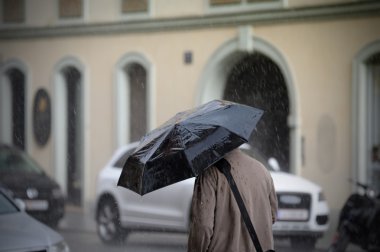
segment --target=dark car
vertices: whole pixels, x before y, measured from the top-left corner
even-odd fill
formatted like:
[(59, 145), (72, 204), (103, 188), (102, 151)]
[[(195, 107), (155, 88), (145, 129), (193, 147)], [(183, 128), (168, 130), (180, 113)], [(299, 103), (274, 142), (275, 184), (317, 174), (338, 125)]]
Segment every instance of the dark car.
[(64, 197), (62, 191), (57, 183), (47, 175), (39, 165), (30, 157), (24, 152), (13, 147), (5, 145), (0, 145), (0, 185), (8, 189), (13, 194), (12, 196), (17, 199), (21, 199), (24, 203), (26, 212), (37, 219), (49, 225), (54, 227), (58, 225), (59, 221), (64, 215)]
[(23, 211), (13, 199), (8, 195), (9, 193), (0, 187), (0, 251), (40, 251), (69, 252), (71, 251), (62, 236), (52, 229), (31, 217)]

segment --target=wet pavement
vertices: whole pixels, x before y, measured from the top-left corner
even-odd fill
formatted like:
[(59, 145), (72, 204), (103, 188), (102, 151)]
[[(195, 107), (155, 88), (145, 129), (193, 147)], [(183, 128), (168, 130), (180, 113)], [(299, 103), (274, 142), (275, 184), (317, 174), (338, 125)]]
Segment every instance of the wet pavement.
[[(92, 251), (93, 252), (119, 252), (123, 251), (144, 252), (187, 252), (187, 234), (175, 233), (145, 232), (134, 232), (129, 235), (123, 244), (113, 245), (109, 245), (103, 244), (96, 234), (96, 225), (92, 214), (83, 214), (82, 210), (78, 208), (68, 207), (65, 218), (60, 223), (57, 231), (63, 236), (69, 245), (72, 252)], [(280, 240), (276, 242), (276, 251), (291, 252), (319, 252), (326, 251), (326, 245), (318, 243), (316, 249), (312, 250), (303, 250), (291, 248), (289, 242)], [(364, 251), (352, 245), (346, 252), (362, 252)]]

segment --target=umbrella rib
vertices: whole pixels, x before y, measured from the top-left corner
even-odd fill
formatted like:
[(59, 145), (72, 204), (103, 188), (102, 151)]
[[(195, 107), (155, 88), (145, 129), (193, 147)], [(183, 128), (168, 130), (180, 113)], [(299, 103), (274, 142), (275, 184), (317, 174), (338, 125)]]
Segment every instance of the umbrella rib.
[(239, 133), (238, 133), (233, 129), (225, 127), (224, 125), (212, 123), (204, 123), (198, 122), (200, 123), (188, 123), (191, 124), (200, 124), (206, 126), (218, 127), (222, 127), (239, 136)]
[[(188, 165), (188, 167), (191, 167), (191, 172), (193, 176), (197, 176), (196, 175), (193, 171), (192, 165), (191, 164), (187, 158), (185, 158), (186, 162)], [(185, 146), (186, 147), (184, 143), (182, 138), (180, 138), (181, 146), (183, 150), (185, 150)], [(188, 132), (193, 133), (185, 127), (182, 128), (186, 129)]]
[[(152, 156), (156, 153), (157, 149), (159, 149), (163, 143), (163, 141), (160, 141), (160, 142), (157, 146), (155, 145), (154, 151), (150, 151), (150, 155), (146, 156), (147, 161), (148, 160), (151, 159)], [(168, 134), (169, 135), (172, 131), (172, 129), (167, 131), (166, 130), (165, 134), (163, 134), (159, 137), (162, 138), (166, 138)]]
[[(193, 136), (197, 136), (195, 137), (200, 138), (199, 135), (196, 134), (190, 130), (184, 125), (182, 125), (180, 126), (192, 135)], [(182, 140), (182, 137), (181, 139), (182, 146), (184, 149), (185, 146)]]

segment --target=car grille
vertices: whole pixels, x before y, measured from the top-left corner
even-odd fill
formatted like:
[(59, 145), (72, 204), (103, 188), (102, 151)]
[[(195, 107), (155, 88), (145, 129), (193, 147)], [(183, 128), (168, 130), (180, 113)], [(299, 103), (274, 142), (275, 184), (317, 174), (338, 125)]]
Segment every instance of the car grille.
[(277, 193), (278, 205), (278, 221), (308, 221), (310, 217), (311, 198), (311, 194), (301, 193)]
[(323, 225), (327, 224), (328, 220), (328, 215), (319, 215), (316, 217), (316, 221), (318, 225)]
[[(21, 189), (23, 190), (13, 190), (13, 195), (15, 198), (28, 199), (30, 198), (27, 196), (26, 189)], [(34, 199), (47, 199), (47, 200), (51, 198), (51, 192), (47, 190), (38, 190), (38, 196)]]

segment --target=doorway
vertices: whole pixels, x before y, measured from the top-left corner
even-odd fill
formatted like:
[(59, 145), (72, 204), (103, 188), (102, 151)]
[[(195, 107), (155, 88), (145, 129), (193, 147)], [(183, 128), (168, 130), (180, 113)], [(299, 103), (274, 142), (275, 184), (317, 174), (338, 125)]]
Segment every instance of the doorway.
[(272, 157), (278, 161), (282, 170), (289, 171), (289, 128), (287, 123), (287, 119), (289, 115), (289, 101), (287, 89), (284, 77), (279, 67), (270, 59), (264, 55), (256, 52), (247, 54), (236, 63), (228, 75), (224, 91), (224, 99), (259, 108), (264, 110), (264, 114), (257, 126), (257, 129), (249, 141), (255, 149), (262, 156), (268, 159)]
[(369, 58), (367, 61), (368, 75), (367, 83), (368, 87), (367, 94), (368, 97), (367, 102), (367, 119), (368, 131), (367, 135), (368, 143), (368, 150), (370, 150), (369, 161), (367, 167), (367, 177), (368, 183), (374, 187), (378, 191), (380, 191), (380, 53), (377, 53)]
[(1, 93), (1, 113), (0, 111), (2, 125), (1, 128), (1, 142), (7, 143), (17, 147), (22, 150), (26, 150), (26, 138), (25, 134), (26, 126), (26, 113), (25, 106), (26, 92), (25, 75), (20, 69), (12, 67), (5, 71), (4, 75), (2, 78)]
[[(362, 48), (354, 59), (353, 64), (353, 85), (352, 98), (353, 102), (352, 119), (352, 137), (353, 141), (352, 148), (352, 176), (359, 182), (368, 184), (375, 189), (380, 190), (380, 99), (380, 41), (376, 41)], [(357, 187), (353, 185), (352, 190), (357, 192)]]
[(55, 146), (55, 158), (56, 178), (66, 195), (67, 202), (72, 205), (78, 206), (82, 206), (83, 200), (84, 181), (83, 177), (84, 171), (84, 136), (83, 127), (84, 121), (83, 104), (83, 78), (82, 73), (76, 65), (66, 64), (58, 68), (58, 70), (55, 81), (55, 108), (54, 112)]
[(77, 205), (81, 205), (82, 199), (82, 162), (81, 158), (82, 148), (82, 137), (81, 133), (82, 123), (81, 90), (82, 87), (81, 82), (81, 73), (74, 67), (70, 67), (63, 68), (63, 72), (66, 84), (67, 94), (67, 109), (66, 107), (67, 115), (67, 176), (68, 202)]

